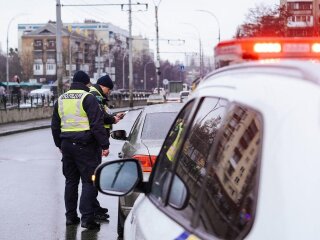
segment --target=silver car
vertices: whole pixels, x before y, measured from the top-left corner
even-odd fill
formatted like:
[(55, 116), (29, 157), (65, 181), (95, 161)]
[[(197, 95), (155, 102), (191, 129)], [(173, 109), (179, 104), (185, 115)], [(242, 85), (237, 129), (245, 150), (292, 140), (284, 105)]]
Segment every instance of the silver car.
[[(147, 106), (141, 111), (132, 127), (132, 128), (129, 134), (124, 130), (116, 130), (111, 133), (112, 138), (125, 141), (119, 156), (121, 158), (133, 158), (139, 160), (141, 167), (142, 167), (144, 180), (147, 181), (149, 177), (150, 173), (158, 155), (164, 140), (172, 123), (183, 105), (180, 103), (169, 103), (167, 104), (160, 104)], [(129, 213), (135, 201), (139, 194), (135, 192), (128, 196), (119, 198), (118, 219), (118, 235), (122, 236), (123, 233), (124, 221), (126, 217)]]

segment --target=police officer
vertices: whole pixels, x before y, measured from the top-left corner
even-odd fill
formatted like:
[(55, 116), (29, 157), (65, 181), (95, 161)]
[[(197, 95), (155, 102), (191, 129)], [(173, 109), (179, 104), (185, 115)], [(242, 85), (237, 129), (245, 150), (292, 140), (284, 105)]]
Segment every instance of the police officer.
[[(109, 138), (110, 134), (110, 131), (112, 127), (112, 123), (113, 124), (117, 123), (120, 119), (119, 114), (115, 116), (111, 115), (107, 106), (106, 103), (108, 99), (107, 98), (108, 94), (110, 93), (113, 88), (113, 83), (111, 79), (108, 75), (107, 75), (98, 79), (97, 83), (92, 86), (90, 86), (90, 93), (94, 95), (96, 98), (100, 106), (104, 113), (104, 127)], [(107, 220), (110, 216), (106, 213), (109, 211), (105, 208), (101, 208), (99, 203), (97, 199), (94, 204), (95, 212), (95, 218), (99, 220)], [(100, 158), (100, 162), (102, 161), (101, 157), (97, 156)]]
[(74, 75), (70, 90), (60, 96), (54, 107), (51, 125), (52, 133), (55, 144), (62, 153), (63, 173), (65, 177), (65, 196), (64, 194), (66, 213), (66, 225), (71, 225), (78, 224), (80, 220), (77, 214), (78, 188), (80, 177), (82, 182), (82, 189), (79, 208), (81, 215), (81, 226), (88, 229), (99, 229), (101, 225), (94, 220), (94, 203), (98, 194), (97, 190), (93, 185), (91, 177), (94, 173), (95, 168), (99, 165), (100, 159), (97, 154), (98, 150), (104, 156), (109, 155), (109, 140), (103, 125), (103, 113), (96, 99), (89, 91), (90, 78), (84, 71), (78, 71)]
[[(112, 124), (116, 124), (123, 117), (123, 113), (119, 113), (114, 116), (111, 114), (106, 103), (107, 103), (108, 99), (108, 96), (113, 88), (114, 84), (108, 74), (104, 76), (100, 77), (97, 82), (98, 83), (91, 86), (90, 87), (90, 93), (92, 93), (96, 98), (101, 108), (104, 112), (104, 127), (109, 138), (110, 136), (110, 131), (112, 128)], [(110, 217), (107, 213), (107, 209), (103, 208), (101, 208), (99, 203), (96, 199), (94, 206), (96, 210), (95, 211), (95, 218), (99, 220), (106, 220)], [(102, 160), (100, 156), (100, 163), (101, 161)]]
[(117, 115), (112, 115), (107, 105), (108, 97), (108, 96), (111, 92), (112, 88), (113, 90), (114, 85), (109, 75), (105, 75), (105, 76), (100, 77), (97, 82), (97, 83), (90, 87), (90, 93), (92, 93), (97, 99), (102, 109), (104, 109), (104, 126), (107, 132), (108, 136), (110, 136), (110, 131), (112, 128), (112, 124), (116, 124), (118, 122), (123, 118), (124, 114), (123, 112), (115, 114)]

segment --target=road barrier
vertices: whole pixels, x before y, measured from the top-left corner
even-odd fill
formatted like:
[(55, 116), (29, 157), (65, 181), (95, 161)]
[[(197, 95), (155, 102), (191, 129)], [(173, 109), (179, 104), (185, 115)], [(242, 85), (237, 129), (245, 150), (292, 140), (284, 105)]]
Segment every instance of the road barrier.
[[(0, 95), (0, 124), (15, 122), (20, 122), (32, 120), (36, 120), (48, 118), (52, 116), (53, 107), (56, 97), (52, 96), (27, 96), (9, 95), (11, 96), (4, 95)], [(122, 108), (129, 107), (129, 95), (121, 94), (117, 95), (111, 95), (109, 99), (108, 104), (111, 108)], [(142, 106), (146, 105), (146, 100), (147, 96), (141, 94), (135, 94), (133, 100), (133, 106)]]

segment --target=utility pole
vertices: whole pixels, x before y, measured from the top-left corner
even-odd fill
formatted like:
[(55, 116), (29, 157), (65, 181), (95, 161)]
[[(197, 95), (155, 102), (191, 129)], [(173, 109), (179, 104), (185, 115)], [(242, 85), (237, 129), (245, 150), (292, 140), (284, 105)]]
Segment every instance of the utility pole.
[(101, 38), (98, 43), (98, 58), (97, 65), (98, 63), (97, 70), (97, 79), (99, 79), (101, 75), (100, 72), (101, 72), (101, 68), (100, 63), (101, 65), (101, 58), (100, 60), (101, 56)]
[(61, 15), (61, 7), (60, 0), (57, 0), (56, 7), (56, 48), (57, 68), (57, 78), (58, 84), (57, 89), (59, 97), (63, 92), (62, 73), (63, 73), (62, 58), (62, 41), (61, 32), (62, 28)]
[(129, 0), (129, 54), (128, 52), (129, 59), (129, 96), (130, 94), (129, 101), (129, 107), (133, 108), (133, 71), (132, 54), (132, 15), (131, 17), (132, 11), (131, 0)]
[(72, 75), (72, 45), (71, 47), (72, 43), (71, 39), (72, 33), (73, 32), (70, 32), (69, 39), (69, 81), (71, 81)]
[(159, 86), (160, 82), (160, 73), (161, 75), (160, 68), (160, 62), (159, 45), (159, 34), (158, 17), (158, 7), (159, 6), (155, 5), (155, 10), (156, 26), (156, 44), (157, 58), (156, 62), (157, 76), (156, 74), (157, 82), (157, 88), (158, 94), (160, 94), (160, 90)]

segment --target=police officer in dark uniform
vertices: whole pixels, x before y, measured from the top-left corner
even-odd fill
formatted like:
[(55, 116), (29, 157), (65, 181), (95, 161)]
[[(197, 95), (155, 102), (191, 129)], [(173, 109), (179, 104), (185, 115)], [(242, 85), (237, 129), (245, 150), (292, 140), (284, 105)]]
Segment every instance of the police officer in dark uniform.
[(98, 194), (97, 190), (93, 185), (92, 178), (95, 168), (99, 165), (100, 161), (97, 152), (106, 157), (109, 153), (109, 140), (103, 125), (103, 120), (104, 114), (99, 105), (96, 99), (89, 91), (90, 78), (84, 71), (78, 71), (74, 75), (70, 90), (60, 96), (54, 107), (51, 125), (52, 133), (55, 144), (62, 153), (63, 173), (66, 179), (65, 186), (65, 191), (66, 225), (71, 225), (78, 224), (80, 220), (77, 214), (78, 188), (80, 177), (82, 182), (82, 189), (79, 208), (81, 215), (81, 226), (88, 229), (100, 229), (100, 224), (95, 221), (94, 214), (94, 203)]
[[(116, 124), (119, 120), (123, 118), (124, 114), (122, 113), (117, 113), (116, 115), (112, 115), (109, 110), (108, 105), (107, 107), (108, 96), (113, 88), (114, 84), (108, 74), (104, 76), (100, 77), (97, 82), (98, 83), (91, 86), (90, 87), (90, 93), (94, 95), (96, 98), (99, 104), (101, 109), (103, 109), (104, 115), (104, 127), (109, 138), (110, 136), (110, 132), (112, 128), (112, 124)], [(95, 212), (95, 218), (99, 220), (106, 220), (110, 217), (107, 213), (107, 209), (103, 208), (101, 208), (99, 203), (97, 199), (94, 205), (95, 209), (99, 209)], [(102, 160), (100, 155), (100, 161)], [(105, 212), (101, 211), (105, 209)]]
[(104, 126), (106, 130), (108, 135), (110, 136), (110, 131), (112, 128), (112, 124), (116, 124), (117, 123), (123, 118), (124, 114), (123, 112), (119, 113), (115, 115), (111, 114), (107, 104), (108, 98), (109, 93), (110, 95), (112, 88), (113, 90), (114, 85), (109, 75), (107, 75), (100, 77), (97, 81), (97, 83), (91, 86), (90, 89), (90, 93), (92, 93), (97, 99), (99, 103), (101, 108), (104, 109)]

